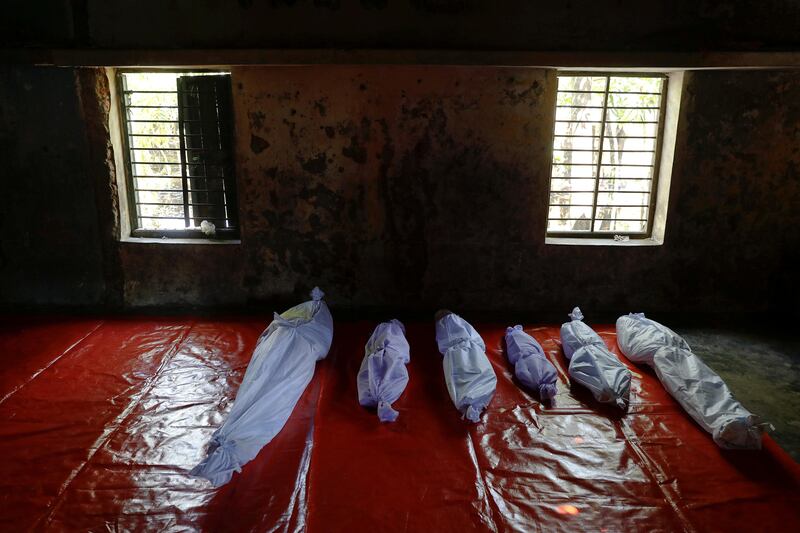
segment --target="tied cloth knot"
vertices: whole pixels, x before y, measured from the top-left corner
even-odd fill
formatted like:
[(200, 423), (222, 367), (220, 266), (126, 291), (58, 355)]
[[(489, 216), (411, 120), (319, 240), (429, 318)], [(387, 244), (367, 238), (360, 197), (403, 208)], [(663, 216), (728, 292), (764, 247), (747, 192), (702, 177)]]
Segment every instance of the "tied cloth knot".
[(471, 422), (476, 423), (480, 421), (481, 410), (476, 408), (470, 404), (465, 411), (464, 416)]
[(568, 314), (572, 321), (576, 321), (583, 320), (584, 316), (579, 308), (579, 307), (576, 306), (571, 313)]
[(378, 402), (377, 408), (377, 412), (380, 422), (393, 422), (399, 417), (399, 412), (393, 409), (389, 403), (382, 400)]
[(556, 384), (552, 383), (546, 383), (540, 385), (539, 390), (539, 395), (541, 400), (551, 400), (556, 397), (557, 392), (557, 388)]

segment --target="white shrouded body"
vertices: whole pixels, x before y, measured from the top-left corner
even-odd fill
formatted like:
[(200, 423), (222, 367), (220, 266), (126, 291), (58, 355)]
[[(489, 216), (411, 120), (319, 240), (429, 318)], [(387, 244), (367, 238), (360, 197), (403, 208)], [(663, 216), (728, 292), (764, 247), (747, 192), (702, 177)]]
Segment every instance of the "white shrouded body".
[(722, 378), (693, 353), (684, 339), (670, 329), (638, 313), (620, 317), (617, 321), (617, 341), (622, 353), (632, 361), (647, 364), (653, 368), (665, 388), (697, 423), (710, 433), (720, 447), (730, 449), (760, 449), (763, 430), (759, 418), (748, 411), (735, 399)]
[(594, 330), (582, 322), (583, 315), (577, 306), (570, 315), (571, 321), (563, 324), (561, 328), (561, 338), (563, 351), (570, 361), (568, 372), (574, 381), (586, 387), (598, 402), (615, 405), (624, 410), (628, 407), (630, 390), (631, 374), (625, 365), (609, 351), (605, 343)]
[(507, 328), (505, 336), (506, 351), (509, 361), (514, 367), (515, 375), (519, 381), (529, 389), (539, 394), (540, 400), (553, 400), (557, 393), (557, 373), (555, 368), (546, 357), (543, 349), (536, 339), (524, 331), (521, 325), (516, 326)]
[(450, 312), (436, 321), (436, 338), (439, 350), (443, 356), (443, 368), (448, 392), (454, 404), (461, 414), (472, 422), (479, 422), (481, 412), (486, 408), (495, 393), (497, 381), (495, 373), (486, 355), (484, 342), (475, 329), (467, 321)]
[(410, 360), (410, 348), (405, 336), (405, 328), (401, 322), (395, 319), (378, 325), (365, 346), (365, 355), (357, 376), (357, 383), (359, 403), (367, 407), (376, 407), (379, 419), (383, 422), (394, 422), (397, 418), (399, 413), (390, 406), (402, 395), (409, 379), (406, 366)]
[(333, 337), (333, 322), (329, 309), (322, 299), (323, 293), (316, 287), (312, 292), (312, 299), (273, 317), (273, 321), (259, 338), (233, 405), (223, 425), (213, 434), (206, 458), (190, 473), (208, 479), (217, 487), (229, 481), (234, 471), (241, 471), (241, 466), (253, 459), (263, 447), (277, 435), (286, 423), (300, 397), (313, 376), (316, 362), (327, 356)]

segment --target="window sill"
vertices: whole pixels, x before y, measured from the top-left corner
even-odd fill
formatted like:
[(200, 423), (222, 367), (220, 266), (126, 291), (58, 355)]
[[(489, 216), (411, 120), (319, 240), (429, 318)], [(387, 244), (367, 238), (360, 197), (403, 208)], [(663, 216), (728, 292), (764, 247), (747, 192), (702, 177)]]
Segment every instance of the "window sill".
[(211, 239), (189, 238), (163, 238), (141, 237), (135, 237), (129, 236), (121, 238), (121, 242), (127, 244), (141, 244), (178, 245), (237, 245), (241, 244), (241, 239)]
[(546, 237), (545, 242), (546, 245), (560, 245), (583, 246), (600, 246), (623, 247), (634, 247), (659, 246), (663, 244), (663, 240), (651, 238), (643, 239), (632, 239), (625, 241), (617, 241), (613, 239), (603, 238), (580, 238), (558, 237)]

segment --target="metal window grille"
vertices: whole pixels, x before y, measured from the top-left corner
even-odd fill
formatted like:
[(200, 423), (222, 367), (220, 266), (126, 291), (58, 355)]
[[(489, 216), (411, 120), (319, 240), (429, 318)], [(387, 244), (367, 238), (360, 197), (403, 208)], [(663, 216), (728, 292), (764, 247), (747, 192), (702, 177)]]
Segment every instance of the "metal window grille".
[(651, 235), (666, 95), (666, 76), (661, 74), (626, 74), (571, 73), (559, 75), (553, 144), (547, 227), (548, 236), (612, 238), (617, 234), (634, 238), (646, 238)]
[(118, 74), (128, 173), (127, 186), (132, 235), (138, 237), (210, 237), (200, 229), (204, 220), (215, 226), (214, 237), (238, 238), (238, 219), (233, 157), (233, 127), (230, 74), (217, 72), (122, 71)]

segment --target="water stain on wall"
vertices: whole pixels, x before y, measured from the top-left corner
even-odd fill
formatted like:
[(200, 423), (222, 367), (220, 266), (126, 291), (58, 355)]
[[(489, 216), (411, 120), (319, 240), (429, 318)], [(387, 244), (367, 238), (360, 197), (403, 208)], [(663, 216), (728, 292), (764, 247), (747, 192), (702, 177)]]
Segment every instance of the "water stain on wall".
[[(799, 290), (792, 266), (798, 264), (799, 234), (786, 230), (800, 225), (800, 76), (795, 72), (698, 72), (687, 76), (664, 246), (643, 248), (546, 245), (544, 241), (555, 86), (555, 72), (542, 69), (366, 66), (362, 67), (257, 67), (233, 69), (241, 245), (119, 244), (121, 279), (106, 283), (98, 224), (94, 164), (83, 139), (101, 139), (108, 129), (80, 120), (72, 71), (31, 68), (6, 68), (0, 103), (0, 149), (13, 172), (3, 175), (3, 193), (15, 201), (2, 205), (3, 303), (101, 303), (105, 292), (122, 285), (125, 305), (233, 305), (304, 297), (313, 284), (321, 285), (338, 308), (432, 309), (443, 305), (464, 310), (550, 312), (580, 305), (590, 311), (774, 311), (791, 308)], [(51, 100), (40, 97), (40, 88), (54, 86), (71, 98)], [(67, 138), (49, 127), (54, 121), (66, 125)], [(27, 99), (41, 100), (48, 105), (19, 107)], [(61, 192), (43, 198), (41, 190)], [(84, 128), (100, 127), (89, 136)]]

